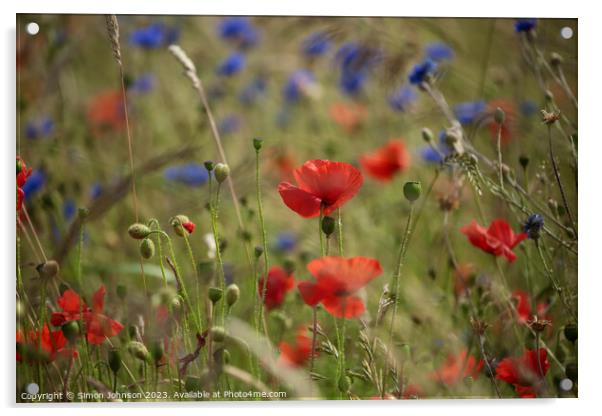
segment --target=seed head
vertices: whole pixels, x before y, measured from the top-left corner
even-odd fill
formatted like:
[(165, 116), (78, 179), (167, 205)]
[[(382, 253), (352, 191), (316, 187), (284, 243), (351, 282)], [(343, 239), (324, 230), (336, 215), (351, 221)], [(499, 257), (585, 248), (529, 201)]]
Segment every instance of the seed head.
[(263, 139), (259, 138), (254, 138), (253, 141), (253, 145), (256, 151), (257, 151), (261, 150), (263, 143)]
[(114, 348), (108, 351), (108, 363), (110, 368), (113, 373), (117, 373), (121, 367), (121, 354), (119, 350)]
[(403, 188), (403, 192), (406, 199), (411, 203), (415, 201), (420, 197), (421, 193), (421, 182), (411, 181), (405, 183)]
[(212, 303), (215, 304), (220, 301), (223, 295), (222, 289), (214, 287), (210, 287), (208, 290), (208, 296)]
[(494, 119), (495, 121), (498, 125), (502, 125), (504, 123), (505, 119), (505, 112), (499, 107), (497, 107), (494, 112)]
[(323, 233), (328, 237), (335, 231), (335, 220), (334, 218), (329, 216), (325, 216), (322, 220), (321, 227)]
[(41, 279), (48, 280), (53, 278), (59, 274), (60, 268), (59, 263), (54, 260), (49, 260), (45, 262), (40, 264), (36, 268), (39, 274)]

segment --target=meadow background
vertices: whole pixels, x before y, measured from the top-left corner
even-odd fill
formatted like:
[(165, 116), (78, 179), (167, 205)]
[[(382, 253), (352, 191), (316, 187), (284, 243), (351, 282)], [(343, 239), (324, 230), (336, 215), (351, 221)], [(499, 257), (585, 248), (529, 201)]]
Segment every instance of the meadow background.
[[(535, 339), (527, 323), (507, 311), (505, 301), (518, 302), (516, 290), (526, 291), (531, 310), (544, 305), (540, 318), (552, 321), (540, 338), (554, 355), (545, 378), (545, 396), (577, 396), (576, 345), (564, 327), (575, 322), (577, 286), (577, 238), (566, 212), (549, 157), (548, 130), (538, 110), (560, 110), (562, 117), (550, 128), (569, 210), (576, 216), (576, 176), (577, 110), (569, 95), (547, 70), (553, 52), (560, 54), (566, 83), (576, 92), (577, 55), (576, 20), (538, 20), (534, 40), (515, 30), (515, 19), (434, 19), (255, 17), (248, 21), (257, 36), (248, 46), (219, 35), (226, 17), (118, 16), (135, 172), (137, 214), (130, 193), (128, 142), (121, 104), (121, 79), (103, 16), (18, 16), (17, 75), (17, 152), (33, 171), (25, 186), (27, 216), (18, 226), (18, 264), (24, 287), (18, 298), (17, 324), (25, 333), (41, 326), (40, 311), (59, 312), (58, 298), (67, 285), (89, 301), (101, 284), (106, 287), (105, 313), (125, 326), (110, 342), (124, 360), (117, 373), (117, 388), (175, 392), (200, 388), (244, 390), (251, 388), (290, 391), (289, 398), (403, 398), (409, 386), (419, 386), (421, 398), (466, 397), (498, 397), (485, 367), (464, 374), (469, 360), (448, 361), (466, 349), (477, 360), (482, 359), (481, 339), (493, 369), (503, 359), (534, 348)], [(254, 247), (264, 244), (257, 211), (254, 138), (262, 138), (260, 177), (270, 264), (293, 269), (297, 282), (311, 278), (305, 265), (321, 254), (317, 219), (303, 219), (285, 206), (277, 190), (279, 182), (290, 179), (292, 169), (311, 159), (330, 159), (353, 164), (391, 139), (403, 139), (410, 158), (410, 164), (384, 184), (365, 174), (361, 191), (342, 208), (345, 255), (377, 258), (384, 272), (362, 291), (367, 311), (361, 318), (347, 320), (345, 346), (347, 385), (342, 387), (337, 368), (337, 342), (332, 318), (320, 308), (319, 354), (310, 384), (306, 363), (290, 371), (259, 364), (248, 352), (257, 341), (252, 335), (255, 284), (263, 269), (263, 257), (254, 257)], [(172, 41), (180, 45), (195, 64), (220, 133), (247, 233), (240, 232), (230, 192), (222, 188), (219, 216), (225, 279), (240, 287), (240, 297), (230, 310), (233, 328), (226, 326), (230, 338), (217, 346), (226, 349), (228, 372), (207, 375), (207, 347), (179, 380), (176, 376), (180, 358), (195, 351), (196, 335), (182, 324), (182, 313), (167, 326), (157, 316), (176, 295), (174, 274), (166, 266), (167, 290), (157, 257), (144, 261), (144, 277), (140, 272), (139, 242), (131, 239), (127, 231), (137, 216), (143, 223), (154, 217), (173, 240), (175, 254), (194, 307), (203, 315), (207, 286), (218, 286), (219, 266), (213, 257), (209, 183), (202, 162), (220, 159), (208, 121), (196, 92), (167, 47)], [(506, 198), (496, 194), (497, 172), (481, 163), (482, 180), (473, 171), (436, 163), (421, 130), (428, 127), (438, 148), (440, 130), (451, 126), (435, 101), (407, 81), (413, 65), (423, 61), (433, 43), (440, 44), (435, 81), (481, 156), (497, 161), (496, 130), (490, 128), (495, 107), (501, 107), (513, 125), (501, 153), (512, 178), (526, 190), (526, 195), (514, 191)], [(91, 346), (77, 338), (78, 358), (25, 359), (17, 365), (17, 397), (35, 379), (45, 391), (62, 391), (66, 377), (72, 391), (113, 389), (109, 343)], [(517, 261), (495, 260), (472, 245), (459, 229), (475, 218), (483, 227), (496, 218), (505, 218), (516, 233), (532, 213), (544, 216), (547, 229), (537, 242), (543, 247), (544, 265), (532, 238), (516, 246)], [(421, 181), (423, 190), (403, 269), (393, 343), (388, 343), (388, 325), (372, 326), (383, 305), (383, 287), (391, 281), (410, 208), (402, 189), (406, 181)], [(271, 342), (276, 349), (281, 341), (294, 344), (298, 328), (311, 324), (312, 312), (295, 289), (287, 293), (285, 302), (266, 315)], [(340, 49), (350, 41), (368, 51), (358, 91), (348, 85), (341, 87), (342, 67)], [(195, 261), (193, 267), (185, 240), (172, 230), (170, 218), (185, 214), (197, 227), (188, 237)], [(170, 346), (156, 363), (141, 364), (131, 340), (138, 340), (154, 353), (156, 343)], [(325, 52), (308, 56), (303, 50), (307, 37), (322, 32), (330, 45)], [(60, 262), (60, 271), (48, 283), (36, 267), (46, 259)], [(542, 63), (528, 62), (524, 46), (532, 42), (542, 54)], [(503, 398), (518, 396), (512, 386), (498, 379), (497, 385)], [(484, 337), (475, 334), (471, 318), (488, 323)], [(31, 37), (24, 31), (27, 22), (38, 21), (41, 33)], [(452, 375), (449, 384), (431, 377), (439, 368)], [(564, 26), (572, 26), (576, 34), (568, 41), (559, 36)], [(90, 210), (80, 236), (80, 207)], [(310, 70), (314, 77), (298, 83), (299, 70)], [(223, 61), (238, 51), (245, 63)], [(401, 89), (405, 94), (392, 105), (390, 96)], [(383, 367), (390, 390), (381, 392)], [(549, 274), (564, 289), (558, 296)], [(397, 362), (397, 370), (388, 374), (389, 360)], [(268, 347), (258, 344), (260, 359)], [(456, 105), (471, 102), (464, 112)]]

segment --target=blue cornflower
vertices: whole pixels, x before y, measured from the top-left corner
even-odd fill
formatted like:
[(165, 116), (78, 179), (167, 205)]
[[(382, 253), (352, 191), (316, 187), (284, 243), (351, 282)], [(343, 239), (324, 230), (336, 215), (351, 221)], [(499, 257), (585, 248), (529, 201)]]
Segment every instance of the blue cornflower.
[(245, 66), (246, 60), (244, 54), (240, 52), (232, 52), (218, 67), (216, 72), (220, 75), (227, 76), (231, 76), (241, 71)]
[(452, 48), (446, 44), (442, 42), (437, 42), (426, 45), (425, 49), (425, 53), (426, 57), (436, 62), (444, 60), (451, 60), (454, 56), (454, 52)]
[(153, 90), (155, 85), (155, 78), (154, 74), (148, 73), (140, 76), (133, 81), (130, 85), (128, 89), (133, 92), (142, 94), (149, 92)]
[(405, 111), (411, 103), (412, 104), (416, 100), (417, 94), (415, 90), (412, 86), (408, 85), (404, 85), (390, 95), (388, 99), (389, 104), (392, 109), (399, 111)]
[(544, 225), (544, 218), (539, 214), (531, 214), (528, 218), (523, 227), (524, 232), (528, 234), (528, 238), (536, 240), (540, 237), (540, 233)]
[(524, 116), (530, 116), (538, 112), (538, 106), (535, 102), (528, 100), (526, 100), (521, 102), (519, 106), (521, 114)]
[(239, 94), (239, 99), (243, 104), (250, 105), (254, 104), (257, 100), (264, 96), (266, 88), (266, 82), (264, 78), (258, 77), (249, 82)]
[(340, 65), (341, 73), (339, 85), (343, 92), (350, 95), (355, 95), (361, 92), (363, 86), (372, 68), (382, 60), (382, 51), (377, 49), (364, 47), (352, 42), (348, 42), (340, 47), (335, 56), (336, 62)]
[(256, 45), (259, 39), (259, 33), (247, 17), (235, 16), (225, 18), (221, 21), (218, 27), (218, 33), (221, 38), (228, 41), (231, 41), (243, 48), (247, 48)]
[(101, 196), (103, 192), (103, 188), (101, 184), (100, 183), (96, 183), (91, 186), (89, 193), (90, 197), (91, 200), (95, 200)]
[(454, 106), (454, 113), (456, 117), (461, 124), (470, 124), (476, 121), (478, 117), (482, 115), (486, 110), (487, 106), (486, 102), (482, 100), (472, 101), (460, 103)]
[(311, 57), (318, 56), (325, 54), (330, 49), (331, 43), (329, 39), (327, 34), (323, 32), (315, 32), (306, 37), (304, 41), (302, 47), (302, 52), (306, 55)]
[(208, 175), (207, 171), (203, 165), (196, 163), (188, 163), (190, 164), (167, 167), (164, 172), (164, 176), (167, 180), (183, 184), (188, 186), (197, 187), (202, 185), (208, 181)]
[(341, 75), (339, 82), (340, 88), (346, 93), (350, 95), (356, 95), (361, 91), (364, 84), (367, 79), (367, 73), (362, 71), (352, 71), (344, 70)]
[(533, 18), (524, 18), (522, 19), (517, 19), (515, 23), (515, 31), (518, 32), (526, 32), (530, 31), (536, 27), (537, 23), (537, 19)]
[(76, 205), (75, 201), (71, 199), (68, 199), (64, 201), (63, 206), (63, 214), (65, 221), (69, 221), (75, 216), (77, 208)]
[(34, 170), (25, 183), (22, 187), (25, 195), (25, 200), (28, 200), (41, 190), (45, 184), (46, 180), (46, 176), (42, 170)]
[(156, 48), (173, 43), (179, 38), (179, 29), (170, 27), (161, 22), (156, 22), (146, 26), (135, 30), (130, 33), (129, 40), (131, 44), (147, 49)]
[(426, 58), (424, 61), (413, 66), (408, 78), (411, 84), (418, 85), (425, 81), (428, 75), (429, 75), (435, 71), (437, 67), (436, 63), (430, 59)]
[(218, 130), (221, 134), (225, 136), (237, 132), (240, 128), (242, 123), (240, 117), (235, 114), (228, 114), (218, 122)]
[(444, 129), (439, 132), (439, 143), (435, 149), (429, 145), (424, 147), (420, 150), (420, 154), (422, 159), (427, 162), (434, 163), (441, 163), (444, 157), (450, 154), (452, 150), (446, 142), (446, 134)]
[(29, 139), (33, 140), (41, 138), (45, 138), (49, 137), (53, 134), (54, 130), (54, 124), (53, 120), (48, 117), (44, 117), (38, 120), (34, 120), (27, 123), (25, 129), (25, 136)]
[(287, 102), (295, 102), (308, 93), (309, 89), (315, 85), (316, 81), (315, 77), (311, 71), (303, 69), (292, 72), (283, 88), (283, 96)]
[(297, 242), (297, 238), (295, 234), (291, 232), (280, 232), (276, 237), (274, 243), (274, 247), (277, 251), (284, 252), (288, 252), (293, 250), (296, 246)]

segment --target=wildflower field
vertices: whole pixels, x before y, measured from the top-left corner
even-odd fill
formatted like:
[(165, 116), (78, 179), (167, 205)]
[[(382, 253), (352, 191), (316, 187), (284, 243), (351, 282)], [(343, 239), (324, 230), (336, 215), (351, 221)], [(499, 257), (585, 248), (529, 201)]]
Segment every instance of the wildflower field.
[(17, 15), (16, 267), (16, 402), (54, 402), (363, 399), (526, 398), (578, 397), (577, 344), (577, 21), (569, 19), (366, 18), (86, 15)]

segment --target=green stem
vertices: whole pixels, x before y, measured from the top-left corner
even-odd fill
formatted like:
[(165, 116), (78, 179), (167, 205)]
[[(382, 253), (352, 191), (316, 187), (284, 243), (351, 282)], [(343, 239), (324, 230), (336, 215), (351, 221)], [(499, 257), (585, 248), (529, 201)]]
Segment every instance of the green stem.
[[(225, 276), (222, 257), (221, 256), (221, 252), (219, 230), (218, 224), (219, 212), (220, 194), (221, 184), (218, 183), (216, 194), (215, 203), (211, 209), (212, 227), (216, 249), (216, 260), (218, 268), (220, 280), (219, 284), (222, 291), (225, 295)], [(221, 319), (221, 325), (225, 324), (224, 323), (225, 317), (225, 302), (221, 301), (221, 311), (220, 315)]]
[[(265, 301), (267, 286), (267, 281), (269, 270), (269, 260), (268, 251), (267, 234), (265, 224), (263, 209), (261, 188), (260, 169), (260, 150), (256, 148), (256, 192), (258, 211), (262, 240), (264, 263), (264, 282), (262, 290), (262, 305)], [(263, 306), (260, 310), (260, 314), (264, 314), (264, 309)], [(258, 294), (254, 293), (254, 297), (256, 298)], [(261, 322), (263, 322), (263, 316), (261, 316)], [(268, 331), (265, 327), (263, 331)]]

